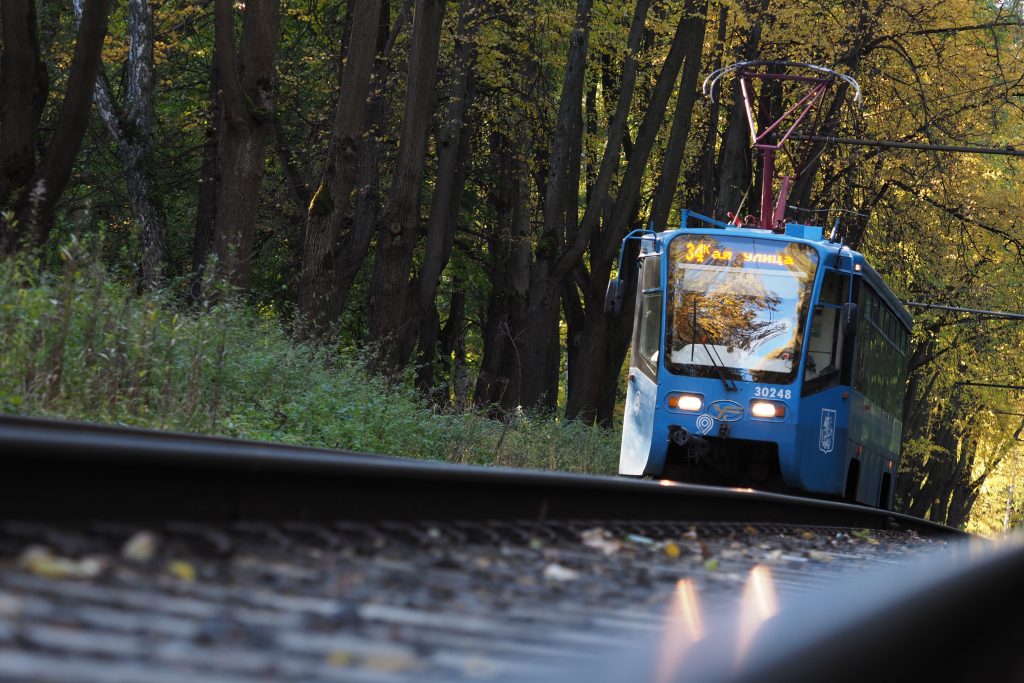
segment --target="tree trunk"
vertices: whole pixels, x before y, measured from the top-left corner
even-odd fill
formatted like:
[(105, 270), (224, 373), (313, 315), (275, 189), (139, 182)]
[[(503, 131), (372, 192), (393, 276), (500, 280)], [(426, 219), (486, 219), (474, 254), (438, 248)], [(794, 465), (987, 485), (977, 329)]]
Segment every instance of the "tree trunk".
[(701, 59), (706, 23), (707, 0), (687, 0), (683, 11), (691, 16), (686, 32), (689, 37), (684, 56), (684, 66), (671, 130), (664, 157), (660, 179), (654, 194), (650, 217), (655, 230), (664, 230), (668, 228), (669, 215), (677, 189), (683, 157), (690, 133), (693, 109), (698, 95), (697, 82), (701, 66)]
[[(569, 368), (574, 392), (566, 398), (566, 414), (569, 418), (592, 422), (596, 420), (600, 406), (607, 404), (609, 392), (614, 395), (618, 381), (618, 367), (608, 368), (626, 349), (620, 345), (624, 335), (615, 333), (615, 325), (631, 326), (631, 320), (612, 320), (603, 312), (604, 290), (621, 243), (637, 211), (640, 188), (649, 158), (665, 115), (667, 105), (688, 48), (693, 42), (703, 44), (705, 22), (693, 19), (691, 12), (684, 11), (678, 24), (669, 53), (660, 71), (652, 92), (612, 209), (610, 219), (591, 241), (590, 255), (591, 277), (590, 287), (585, 291), (586, 321), (580, 337), (581, 355), (586, 361)], [(609, 369), (607, 373), (592, 372), (594, 358), (599, 366)], [(611, 345), (612, 338), (620, 340), (619, 347)]]
[[(609, 203), (609, 189), (619, 164), (623, 142), (627, 132), (627, 126), (637, 75), (637, 65), (636, 56), (641, 46), (649, 4), (648, 0), (638, 0), (632, 19), (630, 32), (627, 42), (627, 50), (622, 69), (622, 81), (616, 89), (618, 93), (616, 109), (608, 128), (607, 142), (598, 173), (589, 194), (586, 208), (579, 231), (570, 241), (564, 257), (559, 261), (576, 263), (581, 258)], [(574, 206), (578, 200), (578, 183), (571, 185)], [(609, 92), (613, 87), (606, 68), (604, 85)]]
[[(449, 261), (454, 244), (455, 232), (458, 227), (461, 199), (466, 185), (471, 145), (469, 123), (463, 131), (454, 155), (456, 159), (456, 171), (454, 176), (452, 193), (448, 200), (448, 207), (443, 228), (445, 232), (438, 238), (441, 242), (439, 251), (431, 242), (432, 233), (428, 229), (428, 239), (423, 269), (419, 278), (418, 317), (419, 322), (418, 386), (424, 391), (429, 391), (433, 384), (434, 362), (440, 330), (440, 322), (434, 300), (440, 281), (440, 274)], [(429, 273), (427, 267), (428, 258), (431, 264)], [(431, 219), (433, 223), (433, 207)]]
[(213, 63), (210, 70), (210, 92), (198, 190), (196, 224), (193, 245), (192, 264), (193, 280), (190, 289), (190, 298), (194, 301), (201, 297), (202, 275), (212, 250), (217, 210), (217, 189), (220, 185), (220, 176), (218, 146), (218, 132), (227, 126), (223, 119), (216, 64)]
[[(750, 188), (752, 168), (749, 125), (738, 80), (733, 84), (733, 100), (719, 157), (717, 172), (718, 195), (716, 199), (714, 216), (724, 221), (728, 212), (733, 211), (744, 213), (756, 214), (759, 200)], [(760, 11), (754, 16), (742, 53), (743, 60), (755, 59), (758, 53), (762, 30), (762, 15), (767, 9), (770, 0), (759, 0)]]
[(715, 202), (713, 217), (726, 221), (728, 213), (733, 212), (744, 215), (756, 213), (752, 209), (757, 203), (758, 197), (754, 196), (750, 187), (752, 179), (752, 161), (749, 146), (750, 135), (749, 126), (740, 91), (735, 87), (733, 105), (729, 113), (726, 130), (719, 154), (717, 181), (718, 192)]
[[(54, 219), (57, 203), (66, 187), (89, 120), (93, 86), (100, 68), (101, 50), (107, 27), (109, 0), (89, 0), (85, 7), (79, 28), (64, 98), (56, 128), (39, 167), (35, 169), (28, 188), (10, 187), (6, 191), (18, 193), (18, 200), (14, 204), (16, 225), (13, 234), (1, 239), (7, 252), (15, 249), (22, 240), (29, 238), (39, 247), (46, 242)], [(12, 87), (16, 96), (27, 96), (29, 100), (19, 105), (4, 105), (5, 117), (11, 112), (11, 121), (16, 122), (4, 151), (5, 156), (10, 150), (19, 166), (12, 179), (16, 179), (24, 173), (24, 140), (19, 137), (39, 125), (35, 109), (41, 80), (31, 52), (37, 46), (34, 29), (29, 28), (30, 35), (14, 38), (12, 47), (5, 48), (5, 68), (10, 54), (10, 68), (29, 68), (29, 73), (23, 78), (8, 72), (4, 77), (4, 85)], [(13, 0), (10, 10), (13, 31), (23, 30), (34, 17), (21, 5), (20, 0)], [(8, 0), (4, 0), (4, 37), (7, 44)], [(27, 142), (35, 149), (38, 139)], [(6, 121), (3, 136), (8, 137)], [(29, 111), (19, 111), (23, 107)]]
[[(721, 104), (721, 92), (712, 91), (709, 109), (708, 128), (706, 132), (703, 155), (702, 198), (701, 209), (705, 215), (712, 215), (715, 209), (716, 188), (715, 183), (715, 164)], [(725, 43), (728, 13), (728, 6), (723, 4), (719, 7), (718, 24), (715, 53), (715, 60), (712, 71), (716, 71), (722, 67), (722, 60), (725, 47)]]
[[(418, 328), (419, 352), (417, 367), (417, 384), (425, 393), (432, 388), (434, 367), (440, 324), (435, 302), (441, 274), (448, 262), (452, 251), (469, 161), (471, 131), (466, 125), (466, 116), (473, 97), (473, 77), (471, 71), (472, 48), (466, 24), (476, 5), (476, 0), (463, 0), (460, 6), (455, 49), (453, 83), (443, 127), (437, 140), (438, 160), (422, 265), (418, 276), (417, 308), (413, 313)], [(407, 339), (400, 345), (409, 349), (413, 344)], [(416, 329), (410, 328), (410, 333), (417, 333)]]
[(391, 191), (379, 224), (374, 269), (369, 296), (369, 336), (379, 349), (373, 366), (380, 372), (391, 373), (399, 368), (402, 355), (400, 344), (405, 326), (410, 323), (406, 317), (410, 268), (417, 235), (420, 186), (424, 167), (427, 130), (430, 122), (430, 103), (435, 84), (442, 22), (446, 4), (445, 0), (417, 0), (412, 30), (405, 111), (403, 115), (399, 145)]
[[(2, 28), (2, 57), (0, 61), (0, 209), (10, 208), (24, 201), (30, 191), (36, 168), (36, 149), (40, 120), (49, 89), (46, 67), (41, 57), (37, 36), (37, 24), (34, 0), (4, 0), (0, 5), (0, 24)], [(0, 218), (0, 254), (12, 251), (15, 247), (14, 226), (5, 226)]]
[(487, 195), (488, 201), (493, 208), (495, 220), (486, 241), (490, 267), (488, 277), (490, 288), (482, 328), (482, 355), (474, 392), (474, 403), (478, 406), (490, 406), (500, 403), (509, 379), (502, 374), (503, 358), (509, 345), (505, 332), (509, 324), (511, 291), (510, 274), (511, 267), (510, 256), (514, 248), (513, 233), (513, 219), (516, 201), (522, 201), (517, 190), (519, 185), (518, 166), (511, 153), (509, 141), (501, 132), (495, 131), (490, 136), (490, 148), (492, 152), (494, 187)]
[(522, 334), (515, 332), (518, 366), (511, 392), (507, 392), (502, 404), (505, 408), (544, 406), (553, 410), (557, 402), (557, 391), (551, 391), (553, 378), (557, 389), (559, 341), (558, 329), (562, 284), (571, 267), (558, 277), (554, 276), (553, 268), (560, 254), (566, 234), (568, 197), (575, 199), (579, 187), (569, 185), (575, 175), (571, 170), (571, 165), (579, 166), (579, 158), (571, 159), (571, 152), (580, 148), (576, 140), (582, 136), (582, 98), (589, 38), (592, 0), (578, 0), (574, 28), (572, 33), (554, 132), (550, 149), (548, 171), (544, 196), (543, 231), (531, 272), (525, 327)]
[(340, 78), (340, 86), (334, 124), (328, 152), (328, 162), (309, 206), (303, 250), (299, 297), (299, 308), (310, 333), (324, 334), (331, 322), (327, 313), (336, 277), (334, 268), (340, 249), (339, 238), (344, 218), (348, 215), (353, 187), (358, 172), (359, 140), (365, 129), (368, 97), (380, 30), (381, 0), (354, 0), (351, 36)]
[(390, 110), (387, 92), (391, 86), (390, 55), (399, 34), (408, 19), (410, 1), (407, 0), (391, 26), (389, 2), (381, 2), (376, 64), (372, 77), (367, 116), (368, 123), (365, 138), (358, 146), (358, 172), (355, 195), (355, 208), (348, 231), (343, 230), (339, 243), (348, 247), (337, 251), (334, 268), (335, 278), (331, 289), (325, 326), (334, 324), (345, 310), (352, 286), (367, 256), (380, 213), (380, 169), (384, 148), (384, 137)]
[[(165, 258), (166, 224), (154, 178), (153, 162), (155, 117), (154, 102), (153, 16), (148, 0), (128, 0), (129, 43), (125, 99), (123, 106), (117, 105), (102, 69), (95, 83), (93, 97), (97, 110), (116, 144), (126, 182), (129, 205), (137, 228), (140, 249), (142, 253), (141, 279), (144, 286), (151, 288), (158, 285)], [(76, 19), (80, 20), (84, 0), (73, 0)]]
[(439, 335), (440, 353), (439, 365), (445, 379), (443, 383), (435, 382), (432, 376), (428, 395), (435, 406), (442, 409), (447, 408), (451, 405), (453, 389), (455, 406), (458, 412), (464, 411), (467, 404), (467, 389), (465, 371), (465, 321), (466, 293), (459, 278), (453, 278), (448, 318)]
[(234, 286), (243, 290), (248, 288), (260, 190), (265, 168), (265, 141), (272, 131), (274, 80), (274, 62), (279, 36), (280, 11), (278, 0), (251, 0), (245, 4), (239, 61), (235, 51), (234, 22), (231, 0), (215, 0), (215, 62), (223, 112), (222, 128), (218, 130), (219, 182), (217, 193), (213, 247), (218, 260), (218, 271)]

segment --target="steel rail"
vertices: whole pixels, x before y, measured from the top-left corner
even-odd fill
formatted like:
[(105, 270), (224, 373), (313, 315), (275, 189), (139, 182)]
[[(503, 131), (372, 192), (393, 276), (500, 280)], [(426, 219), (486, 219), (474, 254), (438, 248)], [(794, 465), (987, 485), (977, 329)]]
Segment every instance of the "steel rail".
[(746, 522), (767, 522), (876, 529), (904, 528), (923, 535), (962, 536), (960, 531), (908, 516), (855, 505), (748, 490), (588, 475), (460, 465), (268, 443), (33, 418), (0, 416), (0, 518), (68, 521), (98, 519), (227, 521), (241, 519), (292, 520), (365, 519), (442, 519), (548, 520), (593, 519)]

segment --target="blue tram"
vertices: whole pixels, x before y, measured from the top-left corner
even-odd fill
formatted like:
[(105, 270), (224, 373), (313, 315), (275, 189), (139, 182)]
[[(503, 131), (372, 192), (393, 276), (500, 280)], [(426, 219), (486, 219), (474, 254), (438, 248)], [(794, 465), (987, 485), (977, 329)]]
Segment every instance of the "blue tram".
[[(619, 470), (622, 475), (646, 475), (833, 495), (877, 507), (891, 508), (899, 459), (907, 353), (913, 319), (860, 253), (824, 237), (820, 227), (788, 223), (778, 232), (723, 223), (692, 212), (684, 212), (680, 229), (668, 232), (635, 231), (624, 240), (640, 240), (636, 306)], [(617, 311), (627, 288), (624, 280), (611, 281), (607, 309)]]

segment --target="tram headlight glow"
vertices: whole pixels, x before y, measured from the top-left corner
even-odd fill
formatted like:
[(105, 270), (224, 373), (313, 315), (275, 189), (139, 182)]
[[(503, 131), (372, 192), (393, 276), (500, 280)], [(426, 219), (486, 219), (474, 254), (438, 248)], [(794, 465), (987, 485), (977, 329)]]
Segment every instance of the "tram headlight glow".
[(755, 401), (751, 403), (750, 408), (751, 416), (759, 418), (781, 418), (785, 417), (785, 404), (768, 401)]
[(668, 395), (667, 402), (669, 407), (682, 411), (691, 412), (699, 412), (703, 406), (703, 396), (695, 394), (676, 393)]

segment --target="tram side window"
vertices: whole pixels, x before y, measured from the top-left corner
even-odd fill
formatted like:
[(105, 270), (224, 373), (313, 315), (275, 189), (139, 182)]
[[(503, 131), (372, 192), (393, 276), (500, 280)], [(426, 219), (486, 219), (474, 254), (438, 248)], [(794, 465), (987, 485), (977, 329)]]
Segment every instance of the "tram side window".
[(844, 335), (841, 329), (841, 305), (848, 301), (849, 277), (833, 271), (826, 271), (819, 300), (814, 308), (805, 363), (804, 386), (804, 395), (809, 395), (838, 384), (840, 379), (840, 369), (843, 357)]
[(860, 300), (866, 313), (859, 327), (857, 342), (857, 366), (854, 387), (874, 403), (891, 414), (898, 415), (901, 407), (906, 368), (906, 332), (895, 315), (869, 286), (862, 286)]
[(832, 270), (828, 270), (825, 275), (819, 299), (820, 303), (829, 304), (840, 306), (848, 301), (850, 279), (848, 275), (844, 275)]
[(642, 259), (639, 283), (637, 314), (635, 321), (633, 348), (633, 364), (656, 382), (657, 376), (658, 353), (660, 348), (662, 304), (662, 292), (660, 288), (660, 255), (651, 255)]

